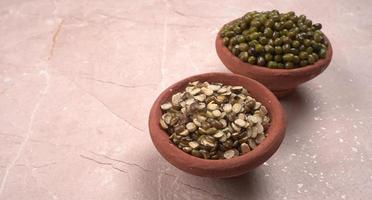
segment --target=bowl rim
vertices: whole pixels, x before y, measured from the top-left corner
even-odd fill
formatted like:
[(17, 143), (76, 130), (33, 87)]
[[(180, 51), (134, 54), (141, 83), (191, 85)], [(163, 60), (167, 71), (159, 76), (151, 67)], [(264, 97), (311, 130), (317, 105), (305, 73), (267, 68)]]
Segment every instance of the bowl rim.
[[(276, 151), (283, 139), (285, 134), (286, 123), (283, 109), (280, 103), (273, 93), (262, 84), (250, 78), (241, 75), (230, 73), (221, 73), (213, 72), (194, 75), (179, 81), (170, 86), (161, 93), (154, 102), (150, 111), (149, 120), (149, 130), (153, 143), (162, 156), (169, 162), (175, 166), (185, 171), (189, 169), (212, 170), (219, 171), (224, 170), (227, 174), (229, 169), (234, 170), (250, 163), (259, 161), (260, 162), (257, 166), (261, 164), (269, 158)], [(215, 82), (220, 82), (225, 83), (219, 79), (224, 77), (234, 79), (239, 79), (236, 81), (244, 82), (244, 85), (250, 85), (251, 88), (246, 88), (251, 94), (253, 89), (260, 91), (255, 93), (256, 96), (251, 96), (257, 99), (261, 99), (260, 101), (269, 111), (271, 119), (270, 125), (267, 131), (268, 136), (264, 141), (253, 150), (243, 155), (229, 159), (217, 160), (211, 160), (195, 157), (184, 152), (175, 145), (169, 140), (169, 135), (160, 127), (159, 122), (162, 112), (160, 108), (160, 105), (168, 100), (171, 95), (178, 91), (183, 90), (187, 83), (197, 80), (203, 81), (210, 77), (217, 79)], [(262, 102), (262, 98), (268, 98), (267, 102)], [(227, 176), (232, 176), (237, 174), (231, 174)], [(193, 173), (197, 175), (203, 175), (201, 174)], [(257, 94), (261, 92), (261, 95), (257, 95)], [(217, 174), (216, 174), (216, 176), (222, 176)]]
[[(326, 57), (322, 59), (320, 59), (316, 62), (310, 65), (308, 65), (291, 69), (272, 69), (264, 66), (254, 65), (241, 61), (238, 57), (233, 54), (229, 50), (223, 43), (222, 38), (220, 35), (222, 28), (218, 31), (215, 43), (216, 47), (216, 49), (221, 48), (222, 53), (225, 54), (229, 55), (229, 56), (235, 63), (237, 62), (241, 64), (241, 66), (246, 67), (258, 74), (271, 74), (275, 76), (276, 75), (301, 75), (310, 73), (315, 70), (319, 68), (321, 68), (328, 65), (332, 59), (333, 51), (331, 43), (327, 36), (323, 33), (324, 35), (324, 39), (328, 42), (328, 46), (327, 50)], [(222, 26), (222, 27), (235, 21), (239, 19), (240, 18), (238, 18), (229, 22)]]

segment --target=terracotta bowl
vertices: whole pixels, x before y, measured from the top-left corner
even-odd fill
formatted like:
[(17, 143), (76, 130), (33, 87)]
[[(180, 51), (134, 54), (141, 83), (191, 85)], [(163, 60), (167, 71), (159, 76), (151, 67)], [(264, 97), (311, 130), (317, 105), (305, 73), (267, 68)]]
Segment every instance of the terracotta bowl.
[[(285, 120), (283, 110), (281, 105), (273, 93), (257, 81), (251, 79), (240, 75), (224, 73), (207, 73), (189, 77), (174, 84), (161, 93), (152, 106), (149, 117), (149, 130), (153, 143), (158, 151), (166, 160), (179, 169), (191, 174), (199, 176), (222, 178), (232, 177), (241, 175), (259, 166), (271, 157), (278, 148), (284, 138), (285, 132)], [(223, 160), (208, 160), (195, 157), (188, 154), (179, 149), (171, 142), (167, 133), (160, 127), (159, 123), (162, 113), (160, 105), (170, 100), (172, 95), (177, 92), (184, 90), (188, 83), (196, 80), (200, 81), (217, 82), (232, 85), (240, 85), (246, 88), (254, 98), (262, 103), (268, 110), (271, 120), (270, 126), (267, 131), (268, 137), (252, 151), (240, 156), (231, 159)]]
[(232, 54), (223, 44), (222, 39), (218, 33), (215, 44), (217, 53), (223, 64), (232, 72), (238, 74), (243, 75), (256, 80), (263, 84), (267, 87), (279, 98), (287, 95), (293, 91), (298, 85), (303, 83), (312, 79), (318, 75), (325, 70), (331, 61), (333, 52), (332, 47), (328, 39), (329, 38), (325, 38), (328, 42), (328, 48), (326, 58), (318, 60), (316, 63), (302, 67), (298, 68), (290, 69), (272, 69), (243, 62), (237, 57)]

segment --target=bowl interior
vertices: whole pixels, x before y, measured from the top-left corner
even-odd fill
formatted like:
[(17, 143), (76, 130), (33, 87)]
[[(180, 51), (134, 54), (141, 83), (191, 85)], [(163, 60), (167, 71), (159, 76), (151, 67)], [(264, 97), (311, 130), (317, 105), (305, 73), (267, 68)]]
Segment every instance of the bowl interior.
[[(207, 174), (209, 170), (216, 172), (225, 171), (229, 175), (229, 169), (233, 171), (245, 165), (249, 168), (263, 163), (271, 155), (267, 156), (268, 152), (272, 151), (272, 145), (275, 146), (278, 140), (283, 138), (285, 126), (283, 111), (281, 105), (273, 94), (261, 84), (256, 81), (240, 75), (223, 73), (208, 73), (190, 77), (176, 83), (165, 90), (158, 98), (155, 102), (150, 113), (149, 126), (152, 139), (159, 152), (170, 162), (177, 167), (187, 172), (189, 168), (196, 168)], [(176, 93), (184, 90), (188, 83), (197, 80), (202, 82), (206, 81), (211, 82), (217, 82), (229, 85), (240, 85), (247, 89), (251, 95), (253, 97), (264, 105), (268, 110), (271, 121), (268, 130), (267, 129), (268, 136), (264, 141), (253, 150), (243, 155), (231, 159), (223, 160), (208, 160), (195, 157), (184, 152), (176, 147), (169, 139), (169, 135), (161, 128), (159, 123), (162, 113), (160, 105), (170, 100), (172, 95)]]

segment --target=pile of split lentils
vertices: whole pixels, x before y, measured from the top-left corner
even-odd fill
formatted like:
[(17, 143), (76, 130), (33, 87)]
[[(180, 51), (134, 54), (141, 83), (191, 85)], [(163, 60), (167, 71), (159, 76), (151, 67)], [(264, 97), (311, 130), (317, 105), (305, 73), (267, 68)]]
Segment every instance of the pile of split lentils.
[(259, 144), (263, 142), (267, 136), (266, 130), (270, 122), (270, 120), (267, 109), (259, 102), (252, 98), (247, 90), (241, 86), (236, 86), (226, 85), (219, 83), (212, 83), (195, 81), (188, 84), (184, 91), (174, 94), (169, 102), (166, 102), (160, 106), (163, 112), (160, 122), (160, 125), (169, 135), (170, 140), (180, 149), (187, 153), (200, 158), (207, 159), (229, 159), (246, 153), (256, 148)]

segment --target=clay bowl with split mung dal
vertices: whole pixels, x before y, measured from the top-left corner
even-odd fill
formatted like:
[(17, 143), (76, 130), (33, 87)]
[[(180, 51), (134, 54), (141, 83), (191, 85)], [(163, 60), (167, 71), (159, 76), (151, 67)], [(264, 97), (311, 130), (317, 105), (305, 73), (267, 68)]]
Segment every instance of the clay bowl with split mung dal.
[[(160, 154), (170, 163), (179, 169), (191, 174), (199, 176), (219, 178), (225, 178), (238, 176), (246, 173), (254, 169), (262, 164), (274, 154), (280, 145), (284, 137), (286, 125), (283, 108), (273, 93), (259, 82), (241, 75), (224, 73), (206, 73), (204, 74), (196, 75), (182, 80), (172, 85), (160, 94), (152, 106), (149, 117), (149, 131), (154, 145)], [(271, 120), (266, 132), (268, 136), (258, 146), (251, 151), (242, 155), (229, 159), (213, 160), (198, 158), (184, 152), (180, 149), (170, 140), (167, 132), (162, 129), (159, 122), (163, 113), (160, 106), (170, 100), (173, 94), (184, 91), (189, 82), (195, 81), (214, 83), (221, 83), (225, 85), (242, 86), (247, 89), (251, 96), (261, 103), (267, 108), (268, 114)]]
[(333, 53), (331, 44), (326, 36), (324, 39), (328, 42), (327, 52), (325, 58), (319, 60), (313, 64), (297, 68), (289, 69), (273, 69), (261, 66), (255, 65), (250, 64), (242, 61), (240, 59), (230, 52), (228, 48), (224, 45), (219, 33), (218, 32), (215, 44), (216, 50), (219, 57), (223, 64), (233, 73), (238, 74), (257, 80), (271, 90), (276, 96), (280, 98), (285, 96), (289, 94), (299, 85), (314, 78), (324, 71), (330, 63), (332, 58)]

